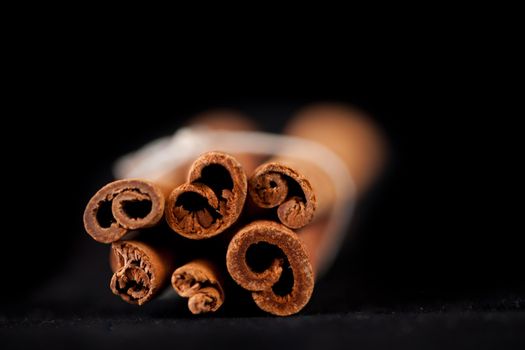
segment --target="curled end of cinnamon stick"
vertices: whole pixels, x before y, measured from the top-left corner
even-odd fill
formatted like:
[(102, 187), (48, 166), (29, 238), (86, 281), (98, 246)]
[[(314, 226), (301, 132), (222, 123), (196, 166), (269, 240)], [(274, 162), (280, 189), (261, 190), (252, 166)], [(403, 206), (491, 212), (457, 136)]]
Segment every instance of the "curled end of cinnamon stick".
[(185, 237), (192, 239), (202, 239), (211, 237), (221, 233), (233, 224), (240, 216), (247, 194), (247, 180), (246, 175), (240, 163), (230, 155), (219, 152), (209, 152), (200, 156), (193, 164), (190, 173), (188, 182), (174, 189), (167, 200), (165, 217), (168, 223), (173, 230)]
[(125, 179), (112, 182), (102, 188), (91, 198), (86, 207), (83, 218), (86, 231), (97, 241), (103, 243), (110, 243), (116, 241), (121, 238), (129, 231), (153, 226), (159, 222), (162, 217), (164, 210), (164, 197), (160, 189), (150, 182), (145, 180), (133, 179)]
[(112, 250), (116, 259), (112, 263), (112, 267), (116, 270), (111, 278), (110, 287), (113, 293), (119, 296), (125, 301), (131, 304), (141, 305), (152, 299), (159, 291), (163, 284), (163, 279), (164, 271), (160, 271), (157, 266), (159, 263), (159, 257), (146, 246), (139, 242), (131, 241), (116, 242), (112, 244)]
[(296, 229), (303, 227), (312, 220), (317, 204), (315, 195), (311, 185), (307, 178), (302, 175), (291, 167), (279, 162), (270, 162), (262, 165), (257, 168), (249, 181), (249, 193), (254, 203), (260, 207), (265, 208), (272, 208), (277, 207), (277, 214), (281, 222), (285, 225), (291, 228)]
[(255, 221), (242, 229), (235, 235), (229, 245), (226, 259), (228, 271), (234, 280), (242, 287), (252, 292), (252, 297), (259, 308), (274, 315), (285, 316), (297, 313), (306, 305), (312, 295), (314, 284), (314, 274), (305, 247), (296, 234), (285, 226), (271, 221)]
[(224, 302), (224, 292), (220, 282), (218, 273), (210, 262), (206, 260), (195, 260), (175, 270), (171, 278), (171, 282), (173, 287), (178, 294), (183, 297), (188, 298), (188, 307), (193, 314), (197, 314), (217, 311)]

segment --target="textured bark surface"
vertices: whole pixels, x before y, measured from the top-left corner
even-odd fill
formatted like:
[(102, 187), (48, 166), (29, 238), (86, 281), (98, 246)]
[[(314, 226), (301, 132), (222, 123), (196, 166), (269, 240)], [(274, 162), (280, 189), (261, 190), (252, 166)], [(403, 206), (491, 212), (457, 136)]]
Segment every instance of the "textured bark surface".
[(262, 208), (272, 208), (277, 207), (277, 214), (280, 221), (285, 225), (291, 228), (297, 229), (302, 227), (309, 223), (313, 218), (317, 203), (315, 195), (309, 180), (302, 173), (298, 172), (292, 164), (287, 164), (283, 162), (271, 162), (263, 164), (256, 169), (249, 182), (249, 191), (252, 201)]
[(188, 307), (193, 314), (197, 314), (217, 311), (222, 305), (224, 301), (223, 279), (217, 265), (209, 260), (205, 259), (197, 259), (185, 264), (174, 271), (171, 278), (172, 285), (176, 292), (182, 297), (188, 298)]
[(129, 240), (112, 243), (112, 249), (113, 257), (110, 257), (110, 264), (114, 272), (110, 283), (110, 287), (113, 293), (119, 296), (125, 301), (131, 304), (141, 305), (149, 301), (161, 291), (169, 281), (170, 275), (174, 268), (174, 259), (170, 250), (163, 247), (158, 248), (153, 245), (142, 242)]
[[(314, 276), (312, 267), (309, 260), (306, 248), (295, 233), (283, 225), (272, 221), (256, 221), (243, 228), (234, 236), (229, 245), (226, 258), (228, 271), (234, 280), (242, 287), (252, 292), (252, 297), (259, 308), (274, 315), (285, 316), (299, 312), (308, 302), (312, 294), (314, 286)], [(249, 248), (260, 244), (269, 245), (272, 250), (258, 256), (255, 258), (264, 258), (266, 264), (249, 265)], [(287, 283), (283, 289), (279, 289), (279, 283)], [(292, 281), (284, 281), (284, 278), (292, 277)]]
[(126, 235), (130, 231), (155, 226), (161, 219), (164, 212), (165, 199), (161, 188), (150, 181), (138, 179), (127, 179), (112, 182), (102, 188), (91, 198), (86, 207), (83, 218), (86, 231), (97, 241), (103, 243), (110, 243), (118, 240)]
[(167, 222), (174, 231), (187, 238), (194, 239), (203, 239), (212, 237), (221, 233), (232, 225), (239, 217), (243, 209), (247, 193), (247, 180), (246, 175), (240, 163), (233, 157), (227, 154), (219, 152), (209, 152), (200, 156), (193, 164), (189, 173), (188, 182), (174, 189), (167, 200), (165, 214)]

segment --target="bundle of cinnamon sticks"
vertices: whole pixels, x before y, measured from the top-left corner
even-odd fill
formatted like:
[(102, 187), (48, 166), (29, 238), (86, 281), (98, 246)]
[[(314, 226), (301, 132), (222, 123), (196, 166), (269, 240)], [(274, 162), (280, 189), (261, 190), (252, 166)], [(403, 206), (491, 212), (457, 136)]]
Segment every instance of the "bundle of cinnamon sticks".
[(84, 223), (87, 233), (98, 242), (111, 244), (110, 263), (113, 273), (110, 283), (111, 291), (128, 303), (141, 305), (150, 301), (168, 287), (187, 300), (189, 310), (195, 314), (217, 311), (223, 305), (230, 288), (241, 288), (251, 295), (255, 303), (262, 311), (281, 316), (292, 315), (303, 309), (312, 296), (316, 279), (330, 266), (344, 236), (354, 203), (369, 186), (377, 175), (385, 158), (383, 138), (365, 113), (348, 106), (325, 104), (306, 107), (291, 119), (282, 136), (258, 132), (247, 117), (232, 111), (212, 112), (196, 117), (189, 126), (180, 130), (171, 138), (160, 139), (117, 162), (116, 173), (119, 179), (104, 186), (91, 198), (84, 211)]

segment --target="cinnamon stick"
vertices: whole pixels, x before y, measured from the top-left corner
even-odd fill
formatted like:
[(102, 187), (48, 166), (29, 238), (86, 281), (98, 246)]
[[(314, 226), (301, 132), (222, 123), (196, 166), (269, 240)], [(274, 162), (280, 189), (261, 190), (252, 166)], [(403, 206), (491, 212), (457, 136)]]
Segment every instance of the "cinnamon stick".
[(165, 202), (164, 195), (161, 187), (147, 180), (137, 179), (126, 179), (112, 182), (103, 187), (91, 198), (86, 207), (83, 218), (84, 222), (84, 226), (88, 234), (97, 241), (103, 243), (109, 243), (114, 242), (125, 236), (130, 231), (154, 226), (160, 221), (163, 215)]
[[(228, 271), (234, 280), (242, 287), (252, 292), (252, 297), (259, 308), (270, 313), (281, 316), (291, 315), (301, 310), (309, 300), (312, 294), (314, 285), (314, 275), (305, 246), (294, 232), (283, 225), (272, 221), (261, 221), (253, 222), (240, 230), (233, 238), (228, 247), (226, 258)], [(259, 251), (248, 252), (253, 248), (257, 249), (259, 245)], [(262, 258), (266, 261), (256, 261)], [(254, 255), (253, 259), (249, 258)]]
[(197, 158), (191, 167), (187, 182), (174, 189), (169, 196), (166, 203), (165, 216), (169, 225), (174, 231), (187, 238), (194, 239), (203, 239), (215, 236), (227, 229), (239, 218), (244, 205), (247, 193), (247, 178), (242, 166), (235, 158), (227, 154), (219, 152), (208, 152)]
[(171, 278), (171, 282), (174, 289), (181, 297), (188, 298), (188, 308), (193, 314), (197, 314), (217, 311), (222, 305), (224, 301), (223, 279), (217, 265), (208, 259), (196, 259), (176, 269), (173, 273)]
[(317, 204), (316, 196), (308, 178), (304, 175), (305, 171), (297, 170), (302, 168), (296, 164), (291, 164), (279, 158), (274, 158), (273, 161), (260, 165), (255, 171), (249, 181), (249, 193), (254, 203), (262, 208), (272, 208), (277, 207), (277, 214), (280, 221), (287, 226), (295, 229), (303, 227), (312, 220)]
[(112, 243), (112, 257), (110, 257), (110, 264), (114, 272), (110, 283), (110, 287), (113, 293), (119, 296), (125, 301), (131, 304), (142, 305), (149, 301), (161, 291), (166, 286), (169, 281), (170, 275), (174, 268), (174, 259), (172, 251), (163, 247), (158, 247), (154, 245), (134, 240), (129, 240)]

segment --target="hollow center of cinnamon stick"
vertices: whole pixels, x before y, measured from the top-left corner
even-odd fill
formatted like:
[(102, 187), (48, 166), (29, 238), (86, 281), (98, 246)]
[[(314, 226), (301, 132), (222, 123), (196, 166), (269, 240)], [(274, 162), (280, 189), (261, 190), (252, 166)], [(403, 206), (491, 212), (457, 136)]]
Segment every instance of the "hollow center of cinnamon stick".
[[(176, 201), (174, 211), (178, 219), (186, 223), (186, 225), (193, 225), (192, 223), (184, 220), (187, 216), (188, 212), (195, 213), (195, 218), (201, 226), (206, 228), (211, 226), (217, 219), (221, 217), (220, 213), (208, 203), (208, 200), (199, 194), (194, 192), (185, 192), (187, 193), (182, 193)], [(181, 208), (184, 210), (177, 210), (177, 208)]]
[(140, 299), (144, 297), (149, 293), (150, 287), (150, 279), (146, 272), (137, 267), (131, 266), (126, 268), (123, 274), (118, 278), (116, 287), (119, 293), (127, 295), (133, 300)]
[(222, 190), (226, 189), (231, 191), (234, 187), (234, 183), (232, 178), (228, 170), (223, 166), (219, 164), (210, 164), (202, 169), (201, 174), (201, 178), (197, 181), (205, 184), (213, 190), (215, 194), (219, 197), (222, 195)]
[(175, 207), (181, 206), (187, 211), (193, 212), (197, 212), (205, 209), (211, 212), (216, 211), (213, 207), (208, 204), (208, 200), (199, 194), (194, 192), (185, 192), (180, 195), (175, 203)]
[(149, 200), (134, 200), (130, 201), (124, 201), (122, 204), (122, 208), (128, 217), (134, 219), (141, 219), (147, 216), (151, 212), (152, 206), (152, 202)]
[(114, 221), (115, 223), (115, 220), (112, 213), (112, 205), (111, 201), (102, 201), (99, 205), (97, 211), (96, 218), (99, 225), (103, 228), (109, 228)]
[(277, 282), (272, 287), (274, 293), (279, 296), (284, 296), (290, 294), (293, 288), (294, 280), (293, 273), (287, 258), (283, 251), (277, 246), (263, 241), (249, 246), (246, 253), (246, 263), (255, 273), (260, 273), (271, 267), (275, 260), (280, 260), (280, 264), (282, 268), (282, 272)]
[(292, 291), (294, 283), (294, 278), (293, 271), (289, 264), (287, 259), (285, 259), (282, 266), (282, 272), (280, 277), (278, 281), (271, 287), (274, 293), (279, 296), (283, 296), (288, 295)]
[(277, 259), (283, 260), (284, 254), (281, 249), (274, 245), (270, 244), (266, 242), (258, 242), (260, 243), (253, 244), (247, 249), (246, 256), (246, 262), (252, 271), (259, 273), (264, 271), (268, 269), (273, 263)]
[(306, 197), (304, 192), (299, 183), (292, 178), (287, 176), (285, 176), (288, 186), (288, 198), (294, 197), (298, 197), (299, 198), (301, 202), (306, 202)]
[[(176, 219), (181, 221), (186, 231), (193, 231), (197, 227), (204, 228), (208, 228), (218, 220), (222, 219), (223, 215), (224, 205), (220, 204), (216, 207), (212, 206), (209, 199), (199, 193), (189, 191), (184, 193), (180, 194), (175, 203), (174, 210)], [(202, 169), (200, 178), (194, 181), (205, 184), (215, 195), (222, 204), (230, 198), (234, 185), (232, 177), (228, 170), (223, 166), (219, 164), (210, 164)], [(188, 213), (193, 213), (189, 217)]]

